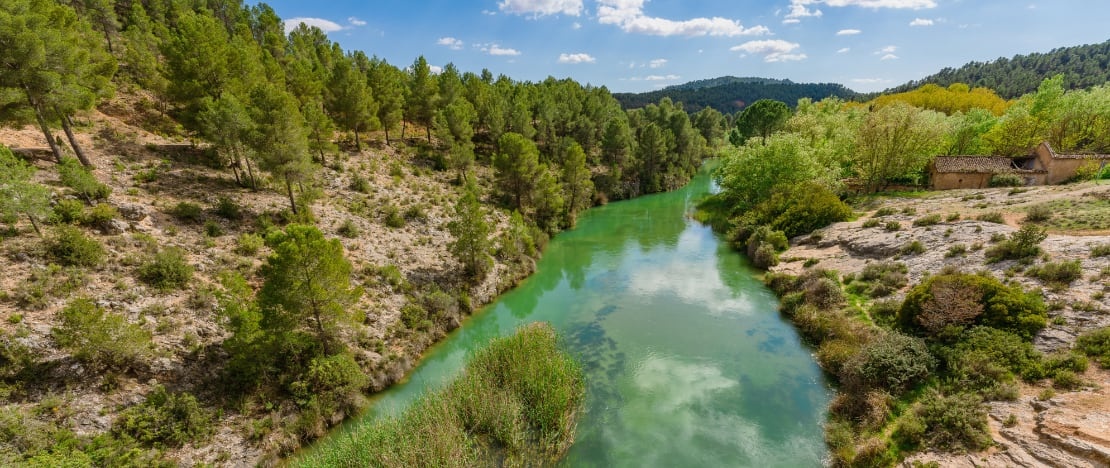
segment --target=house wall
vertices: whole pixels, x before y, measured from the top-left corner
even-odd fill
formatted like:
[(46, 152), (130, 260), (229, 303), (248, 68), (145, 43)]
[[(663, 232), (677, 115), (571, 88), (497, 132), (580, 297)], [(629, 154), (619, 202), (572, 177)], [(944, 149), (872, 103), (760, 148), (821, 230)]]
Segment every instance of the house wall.
[(1041, 143), (1034, 151), (1036, 157), (1035, 168), (1047, 170), (1048, 174), (1043, 183), (1046, 184), (1058, 184), (1066, 182), (1075, 176), (1079, 168), (1086, 160), (1084, 159), (1056, 158), (1052, 150), (1047, 143)]
[(972, 188), (985, 188), (989, 186), (989, 182), (993, 174), (987, 173), (939, 173), (934, 170), (929, 174), (933, 190), (965, 189)]

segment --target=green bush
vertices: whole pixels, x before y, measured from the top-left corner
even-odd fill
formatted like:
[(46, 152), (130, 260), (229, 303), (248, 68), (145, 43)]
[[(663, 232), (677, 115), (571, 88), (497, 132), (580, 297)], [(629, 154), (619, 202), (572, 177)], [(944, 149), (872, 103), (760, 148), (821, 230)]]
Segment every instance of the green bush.
[(1047, 309), (1039, 293), (1023, 291), (1019, 285), (1010, 286), (1004, 285), (992, 276), (960, 273), (947, 273), (930, 277), (913, 287), (907, 294), (899, 314), (899, 324), (904, 330), (914, 331), (935, 337), (941, 336), (949, 326), (961, 327), (978, 324), (1009, 331), (1025, 339), (1031, 339), (1034, 334), (1046, 325)]
[(824, 185), (814, 182), (807, 182), (793, 186), (777, 189), (770, 198), (756, 206), (753, 211), (757, 212), (760, 219), (756, 224), (766, 224), (773, 230), (783, 232), (788, 239), (812, 232), (836, 222), (848, 220), (852, 215), (852, 209)]
[(79, 298), (73, 300), (59, 312), (61, 325), (52, 330), (53, 337), (61, 347), (70, 351), (77, 360), (95, 368), (102, 368), (124, 370), (143, 365), (153, 356), (154, 346), (149, 332), (135, 324), (128, 323), (123, 316), (105, 311), (86, 298)]
[(356, 174), (352, 179), (349, 188), (354, 191), (361, 193), (368, 193), (371, 188), (369, 181), (365, 178), (358, 174)]
[(988, 262), (991, 263), (1006, 260), (1017, 260), (1037, 256), (1042, 252), (1039, 244), (1047, 238), (1046, 230), (1031, 224), (1025, 224), (1017, 231), (1011, 234), (1008, 239), (1002, 241), (987, 249), (984, 253)]
[(1066, 286), (1082, 277), (1082, 268), (1079, 260), (1070, 261), (1050, 262), (1027, 270), (1027, 274), (1046, 282), (1062, 286)]
[(963, 333), (946, 358), (951, 368), (959, 368), (973, 356), (984, 359), (1014, 375), (1029, 380), (1035, 380), (1045, 377), (1045, 368), (1041, 354), (1033, 348), (1031, 343), (1008, 331), (982, 326), (975, 326)]
[(119, 217), (119, 213), (116, 207), (107, 203), (99, 203), (91, 208), (80, 222), (92, 226), (102, 226), (106, 223)]
[(850, 385), (857, 385), (884, 390), (894, 395), (898, 395), (926, 379), (930, 374), (936, 363), (922, 339), (891, 331), (880, 333), (861, 348), (860, 352), (845, 364), (841, 377), (841, 381)]
[(411, 301), (402, 306), (401, 312), (401, 320), (407, 328), (414, 330), (426, 330), (430, 328), (432, 324), (428, 318), (428, 314), (424, 307), (417, 303)]
[(881, 223), (879, 219), (873, 218), (871, 218), (867, 220), (862, 224), (863, 229), (864, 228), (870, 228), (879, 227)]
[(857, 294), (864, 294), (872, 298), (886, 297), (905, 286), (908, 282), (908, 268), (904, 263), (887, 261), (868, 263), (857, 277), (852, 278), (850, 282), (846, 280), (848, 291)]
[(1110, 367), (1110, 326), (1085, 333), (1079, 336), (1075, 346), (1077, 350), (1094, 359), (1103, 367)]
[(156, 385), (144, 402), (124, 410), (113, 424), (113, 433), (128, 435), (144, 445), (159, 447), (178, 447), (186, 443), (203, 439), (212, 434), (213, 430), (211, 417), (206, 410), (202, 408), (194, 396), (186, 392), (178, 393), (170, 393), (162, 385)]
[(384, 221), (386, 226), (392, 228), (400, 228), (405, 226), (406, 222), (405, 218), (401, 214), (398, 208), (392, 205), (389, 205), (384, 208)]
[(264, 244), (264, 240), (261, 235), (250, 233), (242, 233), (237, 239), (237, 245), (235, 249), (236, 252), (242, 255), (254, 256)]
[(932, 226), (940, 223), (942, 219), (939, 214), (931, 214), (921, 217), (917, 218), (913, 220), (913, 226), (918, 227)]
[(1020, 175), (1008, 173), (1000, 173), (992, 176), (988, 183), (990, 187), (1016, 187), (1024, 185), (1024, 181)]
[(331, 356), (319, 356), (312, 359), (307, 370), (300, 379), (290, 384), (290, 392), (302, 407), (315, 405), (328, 414), (340, 411), (346, 414), (352, 414), (359, 406), (358, 402), (362, 399), (362, 391), (369, 384), (369, 378), (365, 375), (353, 356), (348, 353), (342, 353)]
[(1029, 207), (1026, 212), (1025, 222), (1041, 222), (1048, 221), (1054, 214), (1052, 208), (1046, 204), (1042, 204)]
[(888, 207), (884, 207), (877, 210), (876, 211), (873, 216), (875, 218), (888, 216), (896, 214), (898, 212), (894, 208)]
[(171, 247), (162, 250), (153, 255), (139, 267), (138, 273), (139, 279), (148, 284), (162, 290), (177, 289), (184, 288), (192, 278), (194, 268), (186, 262), (184, 253), (180, 248)]
[(918, 240), (914, 240), (907, 243), (900, 248), (899, 253), (906, 256), (913, 255), (918, 255), (924, 253), (926, 250), (924, 245)]
[(72, 189), (81, 197), (90, 203), (97, 200), (107, 199), (111, 193), (111, 189), (106, 185), (99, 182), (89, 170), (82, 166), (80, 162), (73, 158), (63, 158), (62, 162), (58, 166), (58, 171), (62, 184)]
[(187, 202), (179, 202), (170, 210), (170, 214), (184, 222), (197, 223), (203, 218), (203, 210), (198, 204)]
[(883, 227), (886, 231), (892, 232), (901, 230), (902, 227), (899, 221), (892, 220), (885, 223)]
[(224, 196), (220, 196), (217, 201), (217, 204), (215, 208), (215, 213), (219, 216), (229, 220), (236, 221), (242, 219), (243, 215), (242, 208), (234, 199)]
[(70, 199), (59, 200), (53, 207), (53, 211), (50, 218), (50, 222), (56, 224), (74, 224), (83, 223), (85, 219), (85, 204), (78, 200)]
[(984, 213), (979, 215), (976, 219), (987, 222), (998, 224), (1005, 224), (1005, 221), (1001, 212), (994, 211), (996, 212), (990, 212)]
[(1106, 256), (1110, 256), (1110, 243), (1105, 243), (1093, 246), (1092, 245), (1090, 256), (1094, 258)]
[(924, 397), (914, 412), (923, 429), (919, 439), (925, 446), (942, 451), (978, 451), (990, 446), (993, 442), (989, 430), (986, 411), (979, 397), (973, 394), (961, 393), (945, 396), (930, 390)]
[(354, 238), (360, 236), (360, 230), (356, 224), (350, 219), (346, 219), (337, 229), (337, 233), (342, 236), (348, 238)]
[(774, 247), (769, 242), (760, 242), (751, 257), (752, 263), (756, 268), (767, 269), (771, 267), (776, 266), (779, 262), (777, 253)]
[(224, 235), (223, 229), (219, 223), (214, 220), (207, 220), (204, 225), (204, 231), (206, 236), (211, 237), (219, 237)]
[(97, 240), (87, 237), (79, 228), (65, 225), (56, 228), (54, 235), (46, 241), (47, 251), (60, 263), (64, 265), (92, 267), (99, 265), (103, 260), (106, 254), (104, 247)]

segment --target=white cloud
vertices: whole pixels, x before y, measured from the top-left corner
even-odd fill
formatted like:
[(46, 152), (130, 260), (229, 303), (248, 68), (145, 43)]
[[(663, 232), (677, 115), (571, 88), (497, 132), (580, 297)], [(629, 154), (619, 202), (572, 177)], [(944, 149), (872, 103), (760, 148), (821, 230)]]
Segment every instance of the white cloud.
[(302, 23), (311, 27), (316, 27), (327, 33), (339, 31), (344, 29), (343, 26), (332, 21), (320, 18), (302, 17), (296, 17), (284, 21), (284, 26), (286, 33), (290, 32)]
[(897, 51), (897, 46), (891, 45), (884, 47), (875, 52), (876, 55), (883, 54), (891, 54)]
[(911, 26), (932, 26), (935, 22), (931, 19), (916, 18), (908, 24)]
[(579, 16), (583, 8), (583, 0), (504, 0), (497, 4), (499, 8), (502, 12), (511, 14), (541, 16), (563, 14), (573, 16)]
[(597, 13), (599, 23), (616, 25), (626, 32), (658, 36), (685, 36), (689, 37), (710, 36), (725, 36), (729, 37), (749, 35), (762, 35), (771, 33), (768, 28), (758, 25), (747, 29), (737, 21), (720, 17), (705, 18), (705, 17), (679, 21), (663, 18), (646, 16), (643, 11), (645, 0), (598, 0), (599, 5)]
[(497, 12), (496, 11), (486, 10), (485, 9), (480, 12), (484, 15), (491, 16), (496, 16), (497, 14)]
[(883, 56), (879, 59), (884, 61), (891, 60), (895, 60), (899, 58), (896, 54), (889, 53)]
[(582, 27), (581, 23), (577, 22), (574, 22), (572, 25), (572, 29), (573, 29), (577, 30), (582, 28)]
[(356, 27), (363, 26), (367, 25), (367, 22), (359, 19), (359, 18), (352, 16), (347, 19), (349, 24)]
[(588, 54), (584, 53), (577, 53), (571, 54), (561, 53), (558, 59), (558, 63), (571, 64), (592, 63), (596, 62), (596, 59)]
[(672, 74), (666, 75), (650, 75), (642, 77), (636, 77), (628, 78), (629, 81), (673, 81), (681, 79), (681, 76)]
[(490, 44), (482, 47), (481, 48), (482, 51), (494, 56), (518, 56), (522, 53), (515, 49), (509, 48), (504, 48), (497, 44)]
[(845, 29), (837, 31), (836, 35), (838, 36), (857, 35), (861, 33), (862, 31), (858, 29)]
[(801, 20), (794, 18), (790, 18), (792, 19), (786, 19), (781, 22), (784, 24), (797, 24), (801, 22)]
[(787, 22), (796, 23), (798, 19), (808, 17), (821, 17), (823, 13), (816, 5), (824, 5), (828, 7), (856, 7), (876, 9), (884, 8), (897, 9), (925, 9), (934, 8), (938, 5), (935, 0), (791, 0), (789, 11), (785, 16)]
[(836, 53), (841, 54), (849, 52), (851, 49), (846, 47), (844, 48), (842, 48), (836, 51)]
[(660, 68), (664, 66), (668, 63), (668, 60), (664, 59), (653, 59), (655, 60), (651, 60), (649, 64), (650, 68)]
[(807, 58), (806, 54), (796, 53), (791, 53), (800, 47), (800, 45), (782, 40), (759, 40), (755, 41), (750, 41), (730, 48), (731, 51), (740, 51), (757, 55), (762, 55), (765, 62), (774, 62), (797, 61)]
[(443, 69), (443, 67), (434, 65), (429, 65), (429, 69), (432, 74), (438, 74), (442, 73)]
[(461, 40), (451, 37), (444, 37), (437, 40), (437, 44), (448, 47), (452, 50), (461, 50), (464, 44)]

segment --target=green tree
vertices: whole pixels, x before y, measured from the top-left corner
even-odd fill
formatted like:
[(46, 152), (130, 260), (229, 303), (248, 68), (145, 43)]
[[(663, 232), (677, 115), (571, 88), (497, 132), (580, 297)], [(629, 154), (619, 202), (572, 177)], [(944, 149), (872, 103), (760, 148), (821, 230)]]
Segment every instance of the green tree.
[(724, 142), (727, 123), (723, 114), (715, 109), (710, 107), (706, 107), (692, 116), (692, 124), (696, 130), (700, 133), (710, 147), (716, 147)]
[(734, 214), (749, 210), (772, 195), (776, 186), (788, 186), (807, 181), (821, 180), (826, 170), (818, 161), (810, 156), (806, 140), (794, 134), (780, 134), (772, 137), (766, 145), (750, 141), (734, 153), (725, 157), (716, 173), (716, 177), (721, 187), (718, 197), (726, 201)]
[(315, 170), (308, 153), (308, 146), (301, 115), (297, 108), (295, 99), (285, 91), (268, 84), (263, 84), (256, 88), (251, 96), (253, 120), (256, 125), (251, 141), (254, 152), (259, 155), (262, 168), (283, 182), (293, 213), (299, 213), (292, 186), (310, 179)]
[(241, 185), (257, 189), (258, 185), (250, 159), (246, 154), (246, 144), (254, 128), (254, 123), (244, 105), (233, 95), (229, 94), (213, 101), (206, 101), (202, 110), (198, 116), (198, 121), (201, 134), (222, 154), (228, 159), (237, 182)]
[(377, 117), (385, 134), (386, 145), (389, 145), (389, 132), (402, 121), (405, 102), (405, 76), (403, 72), (383, 60), (375, 57), (371, 59), (368, 74), (368, 83), (377, 102)]
[(231, 53), (229, 34), (222, 23), (212, 16), (185, 11), (177, 18), (175, 30), (162, 45), (162, 53), (166, 60), (164, 72), (168, 81), (167, 96), (181, 106), (181, 117), (189, 128), (193, 125), (196, 114), (200, 111), (204, 98), (216, 99), (222, 96), (233, 77), (229, 60)]
[[(430, 67), (424, 57), (420, 56), (413, 63), (408, 84), (408, 96), (405, 103), (406, 105), (404, 113), (405, 119), (417, 124), (425, 126), (429, 144), (431, 141), (431, 132), (435, 115), (435, 104), (437, 100), (437, 80), (432, 76)], [(402, 139), (404, 131), (402, 129)]]
[(34, 118), (47, 141), (57, 161), (61, 162), (62, 152), (50, 130), (48, 120), (56, 119), (60, 120), (78, 156), (86, 166), (91, 165), (72, 135), (70, 116), (75, 111), (90, 108), (98, 97), (106, 93), (115, 70), (115, 61), (99, 47), (99, 42), (90, 39), (93, 34), (90, 26), (79, 18), (71, 8), (48, 0), (4, 0), (0, 10), (0, 63), (6, 64), (0, 76), (0, 96), (8, 96), (9, 103), (0, 102), (0, 119), (22, 123)]
[(511, 201), (510, 205), (527, 215), (532, 205), (536, 178), (540, 171), (539, 152), (534, 142), (517, 133), (505, 133), (498, 141), (499, 152), (495, 156), (493, 162), (498, 187), (503, 197)]
[(578, 212), (589, 207), (592, 203), (594, 187), (589, 169), (586, 164), (586, 154), (578, 143), (571, 141), (567, 147), (562, 165), (562, 177), (563, 197), (565, 205), (565, 223), (569, 228), (575, 225)]
[(875, 192), (896, 178), (912, 178), (920, 176), (926, 165), (943, 148), (946, 120), (940, 113), (918, 109), (902, 102), (896, 102), (870, 113), (864, 120), (857, 133), (856, 146), (856, 169), (864, 182), (867, 192)]
[(52, 330), (52, 335), (61, 347), (71, 351), (75, 359), (95, 368), (126, 370), (140, 365), (153, 357), (154, 349), (150, 333), (138, 325), (130, 323), (121, 315), (105, 311), (87, 298), (78, 298), (71, 301), (58, 313), (61, 324)]
[(41, 237), (42, 233), (39, 226), (39, 222), (50, 214), (50, 190), (46, 187), (35, 182), (31, 179), (35, 171), (34, 167), (17, 158), (8, 148), (0, 145), (0, 221), (14, 220), (19, 216), (26, 216), (37, 234)]
[(324, 348), (325, 353), (330, 354), (334, 351), (331, 341), (338, 328), (353, 321), (357, 315), (351, 308), (361, 294), (361, 290), (351, 285), (350, 279), (352, 267), (344, 254), (342, 246), (337, 239), (326, 239), (321, 231), (314, 226), (291, 224), (283, 231), (274, 231), (266, 240), (273, 251), (259, 271), (264, 283), (258, 294), (258, 302), (262, 313), (260, 325), (262, 329), (282, 335), (300, 333), (306, 329), (311, 330)]
[(493, 266), (489, 253), (491, 249), (490, 228), (485, 220), (485, 216), (477, 195), (477, 187), (471, 183), (467, 183), (462, 196), (455, 205), (455, 218), (448, 225), (448, 229), (456, 239), (448, 246), (451, 252), (459, 262), (463, 264), (467, 276), (476, 282), (483, 280)]
[(762, 144), (766, 144), (767, 138), (773, 133), (783, 127), (790, 115), (790, 108), (784, 102), (768, 99), (760, 99), (744, 109), (736, 121), (735, 126), (741, 139), (732, 141), (738, 146), (751, 137), (760, 136)]
[(474, 130), (474, 122), (477, 118), (477, 114), (473, 106), (465, 99), (460, 96), (436, 113), (434, 124), (436, 136), (448, 152), (449, 157), (447, 166), (458, 171), (460, 175), (465, 174), (474, 159), (474, 145), (472, 141)]
[(377, 110), (366, 81), (366, 76), (354, 64), (350, 56), (335, 61), (327, 88), (327, 109), (341, 129), (353, 132), (357, 150), (361, 152), (361, 140), (359, 134), (372, 129)]

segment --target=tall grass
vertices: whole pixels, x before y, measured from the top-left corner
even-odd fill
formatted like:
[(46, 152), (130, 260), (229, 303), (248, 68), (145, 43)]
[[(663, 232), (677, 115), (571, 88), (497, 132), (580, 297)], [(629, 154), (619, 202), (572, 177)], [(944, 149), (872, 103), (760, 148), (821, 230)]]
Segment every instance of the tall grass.
[(556, 334), (548, 324), (533, 324), (520, 329), (514, 335), (494, 341), (473, 356), (461, 376), (441, 390), (426, 394), (399, 417), (364, 425), (350, 432), (325, 441), (309, 454), (289, 464), (295, 467), (344, 466), (372, 467), (415, 466), (460, 467), (509, 465), (529, 466), (546, 464), (562, 457), (573, 441), (577, 415), (584, 400), (584, 374), (579, 364), (558, 349)]

